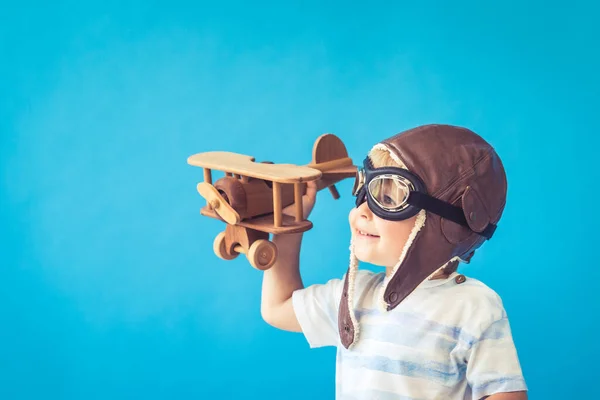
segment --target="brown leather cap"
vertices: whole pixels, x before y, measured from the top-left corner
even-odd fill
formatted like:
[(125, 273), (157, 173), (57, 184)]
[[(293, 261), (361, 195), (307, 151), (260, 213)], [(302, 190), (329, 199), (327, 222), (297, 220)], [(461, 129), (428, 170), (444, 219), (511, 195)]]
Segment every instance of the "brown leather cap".
[[(392, 310), (400, 303), (424, 280), (439, 268), (449, 263), (457, 264), (455, 257), (468, 261), (479, 246), (487, 239), (477, 233), (484, 230), (488, 223), (497, 224), (505, 207), (507, 184), (504, 167), (498, 155), (489, 143), (473, 132), (465, 128), (447, 125), (425, 125), (408, 130), (380, 142), (411, 171), (420, 177), (426, 186), (428, 194), (462, 208), (470, 229), (426, 211), (425, 224), (417, 233), (404, 258), (400, 260), (384, 291), (383, 299), (387, 305), (387, 310)], [(354, 326), (350, 312), (348, 291), (353, 282), (347, 278), (354, 275), (350, 266), (346, 275), (338, 317), (339, 333), (343, 344), (347, 349), (353, 344), (358, 327)]]

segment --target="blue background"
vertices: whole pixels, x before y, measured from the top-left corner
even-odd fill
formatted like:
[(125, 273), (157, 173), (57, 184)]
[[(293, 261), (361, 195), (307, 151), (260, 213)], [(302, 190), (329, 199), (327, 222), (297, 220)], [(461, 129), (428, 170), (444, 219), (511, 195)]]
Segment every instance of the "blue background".
[[(432, 122), (464, 125), (483, 135), (501, 153), (509, 178), (509, 201), (497, 234), (462, 271), (487, 283), (503, 297), (532, 399), (595, 398), (598, 356), (598, 259), (594, 256), (598, 227), (595, 196), (597, 127), (600, 86), (598, 7), (574, 0), (556, 7), (544, 2), (507, 1), (491, 6), (474, 2), (348, 2), (196, 3), (132, 1), (74, 2), (3, 3), (0, 13), (0, 399), (36, 399), (299, 398), (330, 399), (334, 396), (334, 349), (310, 350), (302, 335), (279, 331), (263, 322), (260, 315), (261, 273), (250, 267), (243, 256), (226, 263), (213, 254), (212, 241), (225, 225), (198, 215), (203, 201), (194, 189), (203, 172), (186, 164), (188, 155), (209, 150), (235, 151), (278, 162), (308, 164), (314, 139), (326, 131), (341, 136), (355, 162), (376, 142), (406, 128)], [(344, 274), (348, 259), (347, 215), (352, 205), (349, 180), (338, 186), (343, 198), (335, 202), (327, 192), (320, 192), (301, 254), (304, 284), (319, 283)]]

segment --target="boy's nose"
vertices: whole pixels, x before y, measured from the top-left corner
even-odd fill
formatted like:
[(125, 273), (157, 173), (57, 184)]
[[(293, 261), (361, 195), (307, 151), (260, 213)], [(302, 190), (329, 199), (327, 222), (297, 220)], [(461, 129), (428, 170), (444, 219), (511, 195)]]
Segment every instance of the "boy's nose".
[(365, 200), (358, 208), (359, 216), (368, 220), (372, 220), (373, 214), (369, 207), (368, 208), (368, 204)]

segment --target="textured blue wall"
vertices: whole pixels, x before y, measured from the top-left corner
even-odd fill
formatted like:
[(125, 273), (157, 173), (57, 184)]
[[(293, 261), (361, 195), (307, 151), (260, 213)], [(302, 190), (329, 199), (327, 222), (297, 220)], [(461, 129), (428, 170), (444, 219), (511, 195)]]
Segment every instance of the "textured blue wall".
[[(340, 135), (357, 163), (374, 142), (419, 124), (437, 122), (464, 125), (483, 135), (501, 153), (509, 178), (509, 201), (497, 234), (462, 271), (487, 283), (504, 298), (532, 400), (596, 397), (591, 380), (598, 377), (598, 259), (592, 257), (599, 231), (595, 195), (598, 97), (600, 93), (597, 6), (571, 1), (560, 9), (545, 2), (508, 1), (491, 8), (478, 3), (381, 2), (371, 3), (228, 3), (74, 2), (3, 3), (0, 18), (0, 399), (76, 399), (299, 398), (330, 399), (334, 394), (334, 349), (309, 350), (303, 336), (270, 328), (260, 317), (261, 273), (251, 268), (243, 257), (227, 262), (214, 257), (211, 241), (224, 225), (198, 215), (203, 202), (194, 189), (203, 172), (186, 164), (189, 154), (211, 150), (236, 151), (277, 162), (308, 163), (314, 139), (326, 131)], [(307, 285), (343, 275), (348, 259), (347, 213), (353, 205), (348, 180), (339, 186), (342, 198), (334, 202), (327, 192), (320, 194), (302, 250), (302, 272)]]

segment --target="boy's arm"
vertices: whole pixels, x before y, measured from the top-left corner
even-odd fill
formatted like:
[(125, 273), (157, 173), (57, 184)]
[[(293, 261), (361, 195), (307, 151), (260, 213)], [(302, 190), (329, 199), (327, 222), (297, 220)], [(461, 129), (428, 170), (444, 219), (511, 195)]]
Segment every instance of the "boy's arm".
[(498, 393), (485, 398), (487, 400), (526, 400), (528, 399), (526, 391), (517, 391), (519, 392), (514, 392)]
[[(299, 269), (299, 259), (300, 249), (303, 233), (291, 234), (273, 235), (272, 241), (277, 246), (278, 252), (277, 260), (272, 267), (264, 272), (263, 279), (261, 302), (261, 315), (266, 322), (275, 327), (287, 331), (302, 332), (293, 307), (292, 297), (293, 291), (304, 288)], [(302, 196), (303, 214), (307, 219), (316, 203), (317, 186), (315, 181), (307, 182), (306, 193)], [(281, 210), (285, 214), (295, 216), (295, 205), (291, 205)]]
[(297, 234), (274, 235), (272, 240), (278, 248), (278, 255), (277, 260), (272, 267), (264, 272), (263, 278), (261, 308), (261, 314), (264, 320), (269, 324), (277, 328), (288, 331), (298, 332), (302, 332), (300, 325), (296, 317), (292, 302), (292, 294), (295, 290), (304, 288), (299, 269), (299, 259), (300, 247), (302, 239), (302, 232)]

